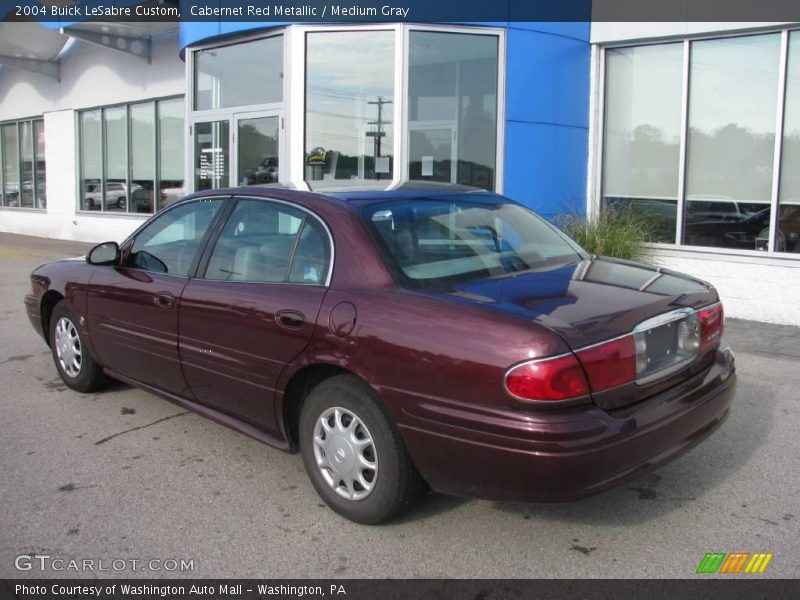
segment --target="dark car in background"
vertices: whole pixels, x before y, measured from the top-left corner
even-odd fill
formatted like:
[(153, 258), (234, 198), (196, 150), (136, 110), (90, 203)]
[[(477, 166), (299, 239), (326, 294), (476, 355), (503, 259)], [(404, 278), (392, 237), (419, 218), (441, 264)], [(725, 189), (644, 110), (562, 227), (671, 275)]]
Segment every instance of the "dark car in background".
[(41, 266), (31, 274), (32, 290), (25, 300), (31, 324), (49, 342), (57, 370), (67, 385), (84, 393), (98, 389), (109, 376), (143, 388), (282, 450), (300, 451), (311, 482), (329, 507), (360, 523), (380, 523), (410, 505), (430, 487), (445, 494), (513, 501), (566, 501), (598, 493), (651, 470), (681, 454), (715, 430), (726, 417), (735, 387), (733, 356), (722, 340), (723, 309), (714, 287), (694, 278), (641, 264), (588, 255), (561, 232), (523, 206), (485, 191), (403, 189), (383, 192), (313, 193), (263, 187), (246, 187), (197, 193), (157, 213), (124, 242), (97, 245), (84, 260), (66, 260)]

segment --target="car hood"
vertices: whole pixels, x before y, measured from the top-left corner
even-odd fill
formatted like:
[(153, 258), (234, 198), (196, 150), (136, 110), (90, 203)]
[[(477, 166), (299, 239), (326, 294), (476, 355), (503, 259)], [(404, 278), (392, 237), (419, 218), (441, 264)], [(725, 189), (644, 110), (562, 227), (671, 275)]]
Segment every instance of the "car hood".
[(481, 305), (488, 309), (516, 315), (532, 321), (557, 333), (574, 349), (593, 344), (628, 333), (639, 323), (658, 314), (685, 307), (698, 308), (718, 301), (718, 295), (710, 284), (686, 275), (637, 263), (600, 257), (566, 263), (507, 276), (470, 282), (447, 290), (428, 293), (442, 294), (457, 302)]

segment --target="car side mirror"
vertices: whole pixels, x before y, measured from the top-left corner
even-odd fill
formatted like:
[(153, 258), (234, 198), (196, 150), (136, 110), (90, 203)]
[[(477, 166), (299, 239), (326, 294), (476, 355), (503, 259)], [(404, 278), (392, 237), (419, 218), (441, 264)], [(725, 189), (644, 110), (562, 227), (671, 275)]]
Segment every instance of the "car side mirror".
[(97, 245), (92, 248), (87, 255), (86, 258), (87, 263), (98, 266), (109, 265), (113, 265), (118, 262), (120, 255), (119, 245), (115, 242), (106, 242)]

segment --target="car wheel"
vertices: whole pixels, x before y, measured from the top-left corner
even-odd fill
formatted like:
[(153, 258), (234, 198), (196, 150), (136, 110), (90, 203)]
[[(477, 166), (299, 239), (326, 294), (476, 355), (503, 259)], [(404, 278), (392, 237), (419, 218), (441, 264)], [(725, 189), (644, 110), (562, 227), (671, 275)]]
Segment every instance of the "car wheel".
[(426, 486), (409, 458), (398, 430), (370, 387), (360, 379), (350, 375), (340, 375), (326, 380), (311, 391), (301, 410), (299, 426), (300, 446), (306, 471), (313, 485), (326, 504), (338, 513), (355, 522), (372, 525), (386, 521), (412, 505), (426, 491)]
[(125, 198), (123, 197), (121, 197), (117, 199), (117, 207), (121, 209), (125, 207)]
[(87, 200), (87, 210), (91, 210), (90, 211), (95, 209), (95, 205), (94, 200), (90, 198), (90, 199)]
[(101, 367), (94, 359), (85, 344), (76, 324), (77, 322), (67, 302), (63, 299), (55, 307), (51, 315), (49, 336), (51, 350), (56, 367), (62, 379), (67, 386), (80, 392), (90, 392), (101, 388), (108, 380)]

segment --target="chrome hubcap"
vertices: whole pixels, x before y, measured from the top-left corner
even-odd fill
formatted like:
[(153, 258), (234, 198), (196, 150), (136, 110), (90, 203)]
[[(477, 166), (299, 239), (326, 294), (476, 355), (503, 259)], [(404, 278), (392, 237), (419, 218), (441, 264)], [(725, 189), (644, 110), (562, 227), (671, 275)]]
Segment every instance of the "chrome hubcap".
[(77, 377), (80, 372), (82, 361), (82, 351), (80, 339), (77, 331), (73, 323), (67, 318), (62, 317), (56, 324), (55, 333), (55, 347), (57, 356), (62, 370), (71, 378)]
[(364, 424), (354, 412), (340, 407), (332, 407), (321, 413), (314, 430), (314, 453), (317, 465), (324, 479), (338, 495), (351, 500), (360, 500), (367, 497), (372, 491), (376, 482), (378, 471), (377, 455), (372, 436)]

